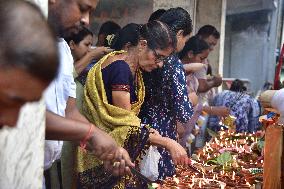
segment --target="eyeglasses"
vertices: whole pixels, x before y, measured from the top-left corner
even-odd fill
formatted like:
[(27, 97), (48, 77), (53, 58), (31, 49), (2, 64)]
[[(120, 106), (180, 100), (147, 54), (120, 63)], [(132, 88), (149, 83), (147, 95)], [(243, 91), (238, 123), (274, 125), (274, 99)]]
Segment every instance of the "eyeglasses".
[(161, 55), (157, 53), (154, 49), (151, 49), (153, 52), (156, 59), (155, 61), (156, 63), (163, 62), (164, 62), (167, 57), (168, 56)]

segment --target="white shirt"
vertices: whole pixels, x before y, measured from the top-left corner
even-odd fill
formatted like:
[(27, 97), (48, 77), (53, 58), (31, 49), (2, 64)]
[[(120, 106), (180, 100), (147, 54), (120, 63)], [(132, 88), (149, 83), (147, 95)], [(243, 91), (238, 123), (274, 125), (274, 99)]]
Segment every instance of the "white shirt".
[[(45, 93), (45, 97), (47, 109), (52, 112), (65, 118), (65, 111), (67, 102), (69, 97), (76, 98), (76, 85), (74, 81), (73, 74), (74, 65), (73, 64), (73, 58), (70, 49), (68, 45), (64, 40), (65, 39), (60, 38), (58, 43), (58, 47), (60, 60), (59, 72), (55, 80), (50, 84)], [(46, 140), (45, 145), (45, 153), (44, 168), (46, 169), (50, 168), (52, 164), (55, 160), (60, 159), (63, 142), (61, 141), (56, 141)]]
[(44, 150), (45, 126), (45, 115), (46, 109), (44, 101), (42, 99), (40, 102), (28, 103), (21, 109), (16, 128), (4, 127), (0, 130), (0, 189), (41, 189), (42, 187), (43, 172)]

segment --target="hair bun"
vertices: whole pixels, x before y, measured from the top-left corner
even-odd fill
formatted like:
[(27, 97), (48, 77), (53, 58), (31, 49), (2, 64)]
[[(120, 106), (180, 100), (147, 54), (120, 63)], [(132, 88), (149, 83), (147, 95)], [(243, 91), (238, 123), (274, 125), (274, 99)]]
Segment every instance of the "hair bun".
[(111, 46), (114, 38), (115, 38), (115, 34), (110, 34), (112, 35), (107, 35), (106, 39), (107, 41), (108, 46)]

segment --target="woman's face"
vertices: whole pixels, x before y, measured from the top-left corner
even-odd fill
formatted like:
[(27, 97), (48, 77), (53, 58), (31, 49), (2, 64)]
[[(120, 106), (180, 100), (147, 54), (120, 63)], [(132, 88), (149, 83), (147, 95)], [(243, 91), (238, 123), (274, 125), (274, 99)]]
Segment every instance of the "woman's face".
[(179, 52), (184, 48), (185, 44), (189, 39), (191, 36), (191, 34), (186, 35), (184, 36), (182, 31), (183, 30), (179, 31), (176, 37), (177, 37), (177, 44), (176, 51)]
[[(139, 44), (137, 45), (140, 46), (139, 59), (139, 67), (143, 70), (147, 72), (150, 72), (155, 69), (160, 68), (163, 66), (163, 62), (165, 58), (169, 56), (174, 52), (174, 48), (172, 47), (171, 46), (163, 50), (159, 49), (151, 50), (153, 49), (148, 48), (147, 43), (145, 44), (147, 45)], [(143, 41), (145, 41), (144, 39)]]
[(208, 57), (210, 50), (208, 49), (206, 50), (204, 50), (200, 53), (195, 55), (191, 53), (190, 52), (188, 56), (189, 58), (189, 63), (203, 63), (206, 58)]
[(139, 60), (139, 67), (143, 70), (147, 72), (149, 72), (153, 71), (153, 70), (158, 68), (162, 68), (163, 64), (163, 60), (167, 57), (173, 52), (173, 48), (169, 48), (164, 50), (156, 49), (157, 50), (152, 50), (147, 48)]
[(80, 59), (85, 56), (91, 47), (92, 45), (93, 40), (93, 36), (91, 35), (87, 35), (84, 39), (77, 44), (76, 44), (72, 41), (70, 42), (70, 46), (72, 53), (73, 56), (75, 60), (76, 61)]

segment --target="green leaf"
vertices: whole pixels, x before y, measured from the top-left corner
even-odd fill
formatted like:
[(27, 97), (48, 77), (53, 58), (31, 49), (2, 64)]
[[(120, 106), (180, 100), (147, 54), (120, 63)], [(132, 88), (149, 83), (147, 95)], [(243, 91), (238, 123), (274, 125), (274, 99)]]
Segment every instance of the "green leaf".
[(219, 135), (217, 133), (212, 130), (208, 128), (207, 129), (208, 134), (212, 137), (217, 137)]
[(212, 163), (213, 164), (217, 165), (218, 163), (216, 159), (211, 159), (207, 161), (206, 164)]
[(148, 184), (148, 189), (155, 189), (152, 185)]
[(233, 158), (230, 152), (225, 152), (223, 153), (216, 158), (218, 159), (216, 159), (218, 163), (219, 164), (224, 166), (225, 165), (233, 160)]

